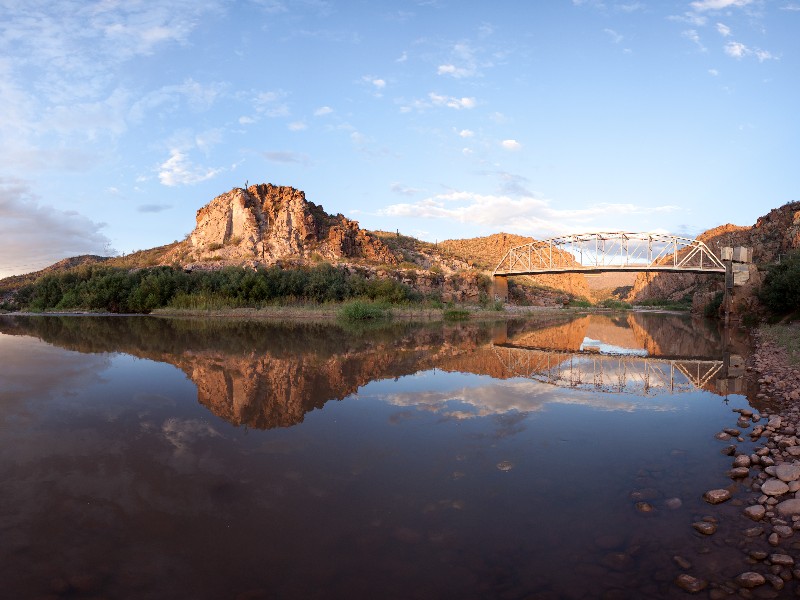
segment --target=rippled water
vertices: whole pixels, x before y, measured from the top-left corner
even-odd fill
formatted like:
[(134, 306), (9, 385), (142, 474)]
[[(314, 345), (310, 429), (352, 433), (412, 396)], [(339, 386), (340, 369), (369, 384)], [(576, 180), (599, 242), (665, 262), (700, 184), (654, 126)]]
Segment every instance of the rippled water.
[[(710, 511), (700, 497), (707, 489), (732, 485), (715, 433), (736, 423), (732, 409), (745, 406), (741, 363), (747, 345), (709, 324), (666, 315), (629, 314), (621, 316), (549, 317), (536, 321), (450, 326), (397, 325), (378, 330), (347, 331), (339, 327), (125, 317), (0, 317), (0, 579), (5, 597), (221, 598), (505, 598), (677, 597), (675, 554), (693, 562), (698, 575), (723, 571), (735, 555), (720, 535), (703, 539), (690, 524)], [(647, 514), (635, 508), (643, 500), (655, 509)]]

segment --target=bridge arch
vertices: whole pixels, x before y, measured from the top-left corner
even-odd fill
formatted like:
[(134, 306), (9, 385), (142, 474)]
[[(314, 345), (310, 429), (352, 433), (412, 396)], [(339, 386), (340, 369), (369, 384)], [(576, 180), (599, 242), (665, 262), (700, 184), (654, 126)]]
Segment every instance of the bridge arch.
[(725, 273), (725, 265), (702, 241), (673, 235), (656, 233), (608, 232), (597, 232), (559, 236), (510, 248), (492, 273), (496, 276), (548, 274), (559, 273), (592, 273), (614, 271), (659, 271), (709, 273)]

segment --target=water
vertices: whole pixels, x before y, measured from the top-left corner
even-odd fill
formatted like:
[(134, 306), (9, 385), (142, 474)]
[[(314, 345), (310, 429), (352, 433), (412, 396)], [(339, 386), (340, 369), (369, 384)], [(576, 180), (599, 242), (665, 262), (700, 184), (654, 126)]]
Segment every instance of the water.
[[(709, 539), (698, 535), (690, 524), (707, 513), (726, 518), (741, 508), (710, 507), (700, 499), (706, 489), (731, 486), (730, 463), (713, 434), (736, 423), (734, 408), (746, 407), (740, 362), (747, 345), (710, 325), (673, 316), (633, 314), (623, 316), (557, 317), (508, 323), (423, 326), (397, 325), (385, 329), (348, 331), (338, 327), (129, 317), (0, 317), (0, 579), (5, 597), (220, 598), (497, 598), (683, 597), (672, 581), (680, 571), (672, 556), (690, 559), (695, 575), (727, 574), (743, 556), (724, 530)], [(635, 506), (647, 500), (655, 510), (644, 515)]]

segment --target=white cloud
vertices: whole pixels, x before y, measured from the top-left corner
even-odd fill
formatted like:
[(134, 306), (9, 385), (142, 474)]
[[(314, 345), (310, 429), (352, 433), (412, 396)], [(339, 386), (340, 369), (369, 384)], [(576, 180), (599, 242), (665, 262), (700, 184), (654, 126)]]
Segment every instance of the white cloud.
[(758, 49), (754, 49), (754, 53), (759, 61), (760, 62), (771, 59), (778, 60), (778, 57), (774, 56), (769, 51)]
[(685, 37), (690, 40), (696, 45), (697, 45), (701, 52), (706, 52), (707, 48), (702, 44), (699, 34), (696, 30), (687, 30), (682, 32), (683, 37)]
[(328, 115), (332, 113), (333, 113), (333, 109), (331, 107), (327, 106), (323, 106), (316, 109), (313, 114), (317, 117)]
[(296, 121), (289, 123), (287, 127), (291, 131), (302, 131), (307, 129), (308, 125), (303, 121)]
[(743, 7), (751, 4), (753, 0), (697, 0), (691, 3), (692, 8), (698, 11), (716, 10), (720, 10), (731, 7)]
[(0, 277), (35, 271), (68, 257), (84, 254), (96, 254), (107, 255), (114, 252), (109, 247), (110, 240), (100, 232), (105, 225), (93, 221), (75, 211), (63, 211), (51, 206), (43, 205), (23, 181), (0, 177), (0, 238), (4, 247), (0, 255)]
[(170, 157), (159, 166), (158, 171), (159, 180), (164, 186), (173, 187), (181, 185), (192, 185), (212, 178), (223, 171), (220, 169), (208, 168), (193, 164), (187, 155), (182, 151), (178, 149), (172, 149), (170, 152)]
[(730, 56), (738, 59), (743, 57), (751, 53), (751, 50), (748, 49), (746, 45), (739, 42), (730, 41), (726, 44), (724, 48), (724, 52)]
[(470, 109), (476, 107), (476, 102), (474, 98), (470, 97), (466, 97), (458, 98), (450, 96), (444, 96), (431, 92), (428, 96), (434, 106), (444, 106), (456, 109)]
[(700, 27), (704, 26), (707, 22), (707, 17), (697, 14), (693, 12), (686, 12), (681, 15), (673, 15), (668, 17), (668, 19), (673, 21), (680, 22), (684, 22), (689, 24), (693, 26)]
[(421, 190), (412, 187), (406, 186), (398, 182), (392, 182), (390, 185), (390, 189), (392, 192), (400, 195), (411, 196), (418, 194)]
[(716, 69), (709, 69), (708, 72), (711, 75), (715, 77), (719, 75), (719, 71)]
[(417, 202), (390, 205), (379, 211), (381, 215), (395, 217), (407, 217), (451, 220), (458, 223), (466, 223), (490, 229), (508, 229), (529, 234), (535, 233), (541, 238), (559, 234), (580, 232), (589, 227), (593, 230), (618, 230), (620, 217), (631, 215), (650, 215), (657, 212), (669, 212), (679, 209), (674, 206), (646, 207), (629, 204), (600, 204), (584, 209), (552, 209), (550, 201), (529, 196), (515, 197), (507, 195), (487, 195), (468, 192), (452, 192), (428, 197)]
[(726, 37), (730, 36), (732, 32), (731, 31), (730, 27), (729, 27), (722, 23), (717, 23), (716, 26), (717, 31), (724, 37)]
[(518, 140), (512, 139), (502, 140), (501, 145), (504, 149), (512, 151), (517, 151), (522, 148), (522, 144), (517, 141)]
[(238, 122), (243, 125), (247, 125), (252, 124), (256, 122), (252, 117), (246, 116), (243, 116), (239, 117)]
[(621, 43), (624, 39), (622, 35), (611, 29), (607, 28), (603, 30), (611, 39), (613, 43), (617, 44)]
[(256, 94), (253, 100), (253, 104), (256, 111), (261, 114), (274, 118), (288, 116), (290, 112), (288, 107), (284, 100), (287, 94), (282, 91), (270, 91), (268, 92), (260, 92)]
[(474, 136), (474, 132), (468, 129), (461, 129), (463, 130), (459, 131), (458, 135), (463, 138), (470, 138)]
[(437, 74), (450, 76), (457, 79), (473, 77), (480, 75), (480, 68), (491, 66), (491, 61), (485, 61), (479, 62), (475, 54), (475, 50), (466, 42), (458, 42), (452, 48), (450, 54), (450, 60), (440, 65), (437, 70)]

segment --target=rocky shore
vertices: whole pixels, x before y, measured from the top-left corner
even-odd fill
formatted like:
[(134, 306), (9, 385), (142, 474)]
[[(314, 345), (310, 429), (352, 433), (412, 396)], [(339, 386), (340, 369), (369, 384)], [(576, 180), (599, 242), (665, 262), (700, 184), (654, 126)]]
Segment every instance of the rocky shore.
[[(785, 349), (755, 332), (755, 351), (747, 368), (757, 390), (750, 402), (761, 409), (733, 409), (738, 415), (735, 427), (725, 428), (715, 438), (728, 443), (721, 451), (733, 458), (729, 475), (733, 484), (725, 488), (709, 490), (702, 496), (713, 513), (717, 505), (729, 503), (739, 507), (740, 513), (723, 517), (733, 522), (728, 524), (724, 544), (738, 548), (742, 553), (737, 575), (727, 579), (733, 565), (727, 565), (722, 580), (706, 579), (691, 573), (691, 564), (675, 556), (676, 564), (687, 571), (676, 578), (675, 585), (690, 593), (706, 593), (711, 600), (731, 597), (754, 598), (800, 597), (800, 369), (790, 363)], [(691, 524), (700, 536), (715, 536), (722, 517), (710, 514)]]

